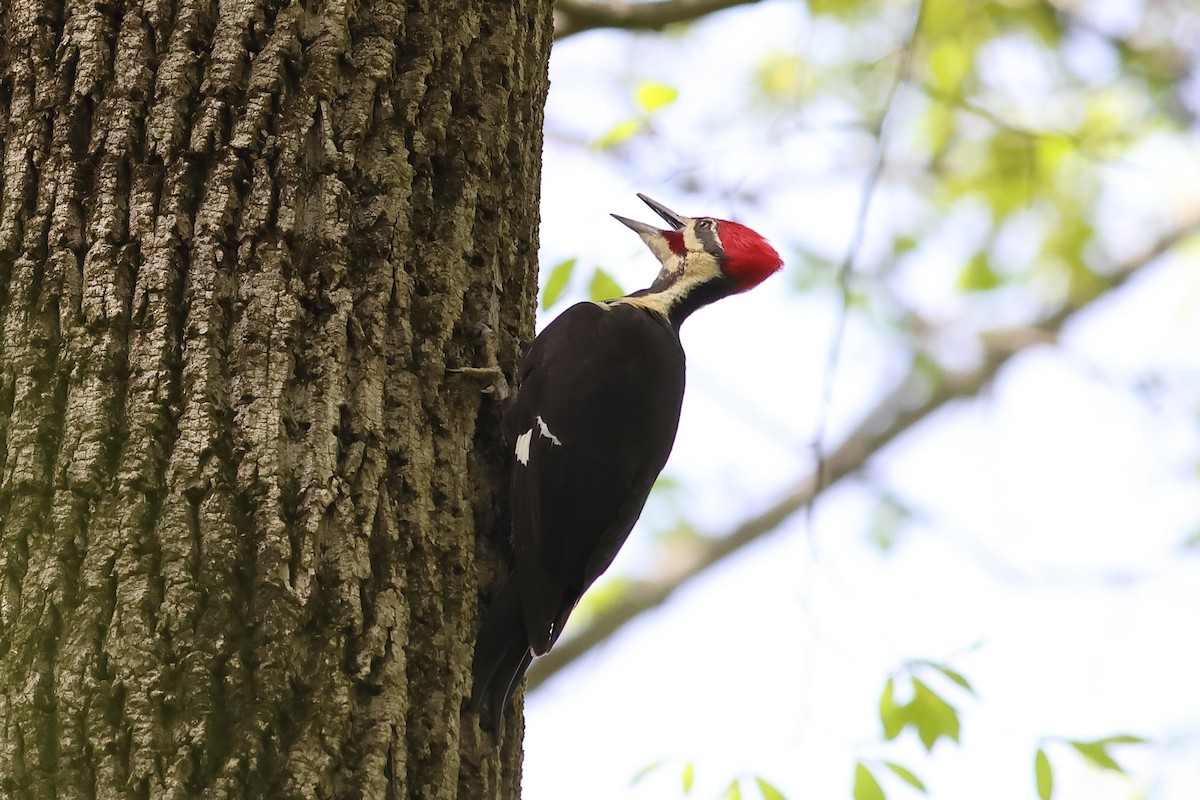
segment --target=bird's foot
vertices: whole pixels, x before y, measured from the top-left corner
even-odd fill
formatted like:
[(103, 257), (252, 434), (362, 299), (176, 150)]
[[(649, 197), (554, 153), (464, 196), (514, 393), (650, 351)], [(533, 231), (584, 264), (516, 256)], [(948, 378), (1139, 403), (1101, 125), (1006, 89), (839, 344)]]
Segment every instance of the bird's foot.
[(447, 372), (475, 380), (481, 383), (481, 392), (488, 394), (493, 394), (501, 401), (507, 400), (511, 393), (510, 386), (505, 375), (498, 362), (496, 337), (493, 329), (485, 324), (479, 324), (480, 329), (486, 366), (476, 367), (447, 368)]
[(480, 381), (482, 386), (480, 391), (486, 394), (495, 394), (498, 399), (502, 401), (508, 398), (511, 392), (506, 376), (498, 366), (484, 367), (447, 368), (447, 372), (453, 374)]

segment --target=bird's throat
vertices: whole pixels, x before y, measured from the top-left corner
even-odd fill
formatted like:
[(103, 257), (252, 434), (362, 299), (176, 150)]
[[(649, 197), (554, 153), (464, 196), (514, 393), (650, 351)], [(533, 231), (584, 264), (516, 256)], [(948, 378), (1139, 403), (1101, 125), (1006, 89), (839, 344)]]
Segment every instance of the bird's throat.
[(662, 276), (649, 288), (609, 302), (634, 305), (654, 312), (664, 317), (677, 330), (685, 319), (694, 311), (734, 292), (735, 288), (731, 279), (722, 274), (698, 276), (685, 273), (665, 282)]

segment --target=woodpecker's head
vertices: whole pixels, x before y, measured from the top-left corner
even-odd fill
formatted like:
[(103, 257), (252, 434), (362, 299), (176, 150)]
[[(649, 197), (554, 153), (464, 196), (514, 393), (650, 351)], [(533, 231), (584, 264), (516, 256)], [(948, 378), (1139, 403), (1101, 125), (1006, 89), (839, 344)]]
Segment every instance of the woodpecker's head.
[(694, 309), (725, 296), (753, 288), (782, 267), (782, 261), (778, 253), (760, 234), (738, 223), (709, 217), (687, 217), (677, 214), (643, 194), (638, 194), (639, 198), (658, 214), (671, 228), (664, 230), (614, 214), (615, 218), (637, 233), (663, 265), (660, 273), (649, 289), (634, 293), (631, 297), (645, 299), (644, 305), (654, 304), (675, 321), (679, 321)]

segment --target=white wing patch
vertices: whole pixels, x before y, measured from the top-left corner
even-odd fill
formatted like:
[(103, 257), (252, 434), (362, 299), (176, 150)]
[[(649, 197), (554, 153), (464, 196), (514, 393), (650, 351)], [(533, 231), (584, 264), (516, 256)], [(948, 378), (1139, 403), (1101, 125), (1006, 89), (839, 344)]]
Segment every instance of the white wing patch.
[(516, 459), (523, 465), (528, 465), (530, 456), (530, 448), (533, 432), (532, 428), (517, 437), (515, 451)]
[(557, 446), (561, 446), (562, 444), (561, 440), (552, 433), (543, 419), (539, 415), (536, 419), (541, 435), (551, 440), (552, 443)]
[[(533, 427), (524, 433), (517, 437), (515, 448), (515, 457), (520, 464), (526, 467), (529, 463), (531, 446), (534, 432)], [(562, 446), (562, 441), (550, 431), (546, 423), (541, 417), (537, 415), (536, 420), (537, 427), (541, 436), (550, 440), (553, 445)]]

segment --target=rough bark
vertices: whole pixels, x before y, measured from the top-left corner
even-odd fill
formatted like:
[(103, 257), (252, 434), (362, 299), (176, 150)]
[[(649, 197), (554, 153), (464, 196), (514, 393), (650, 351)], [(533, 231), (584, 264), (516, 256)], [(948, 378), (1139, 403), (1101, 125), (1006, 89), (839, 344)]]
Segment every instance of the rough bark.
[(489, 538), (503, 461), (492, 402), (444, 370), (486, 359), (479, 322), (495, 330), (500, 363), (509, 368), (532, 327), (541, 128), (552, 17), (548, 2), (358, 0), (308, 6), (271, 0), (166, 0), (141, 4), (47, 0), (0, 3), (0, 135), (3, 141), (0, 244), (0, 787), (4, 797), (254, 797), (475, 798), (516, 796), (522, 726), (512, 719), (501, 748), (459, 711), (467, 686), (477, 604), (476, 534)]

